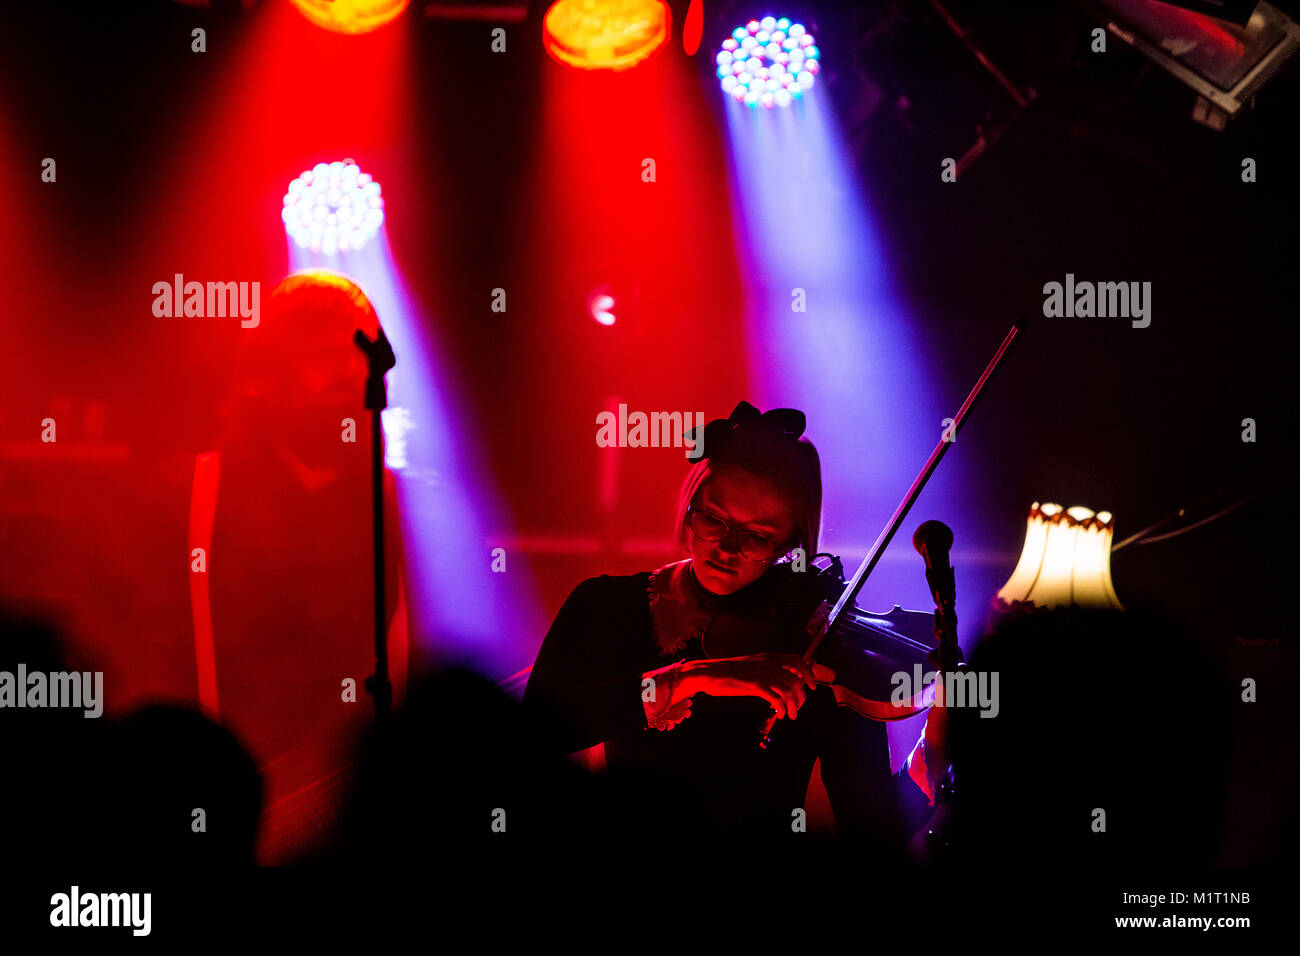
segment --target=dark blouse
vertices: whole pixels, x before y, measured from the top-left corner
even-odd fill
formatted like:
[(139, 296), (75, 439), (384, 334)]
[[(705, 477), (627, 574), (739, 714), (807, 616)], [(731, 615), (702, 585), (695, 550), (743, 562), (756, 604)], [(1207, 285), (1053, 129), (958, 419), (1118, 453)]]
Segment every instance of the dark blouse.
[[(648, 727), (641, 696), (643, 674), (679, 660), (704, 659), (700, 638), (692, 639), (683, 649), (664, 656), (655, 640), (647, 590), (651, 574), (644, 572), (628, 576), (602, 576), (581, 582), (562, 606), (540, 650), (522, 701), (526, 716), (552, 752), (570, 753), (604, 743), (608, 773), (635, 777), (639, 809), (659, 818), (645, 821), (646, 829), (657, 830), (666, 825), (685, 830), (774, 835), (792, 832), (793, 811), (803, 807), (813, 765), (820, 756), (823, 779), (841, 837), (868, 837), (893, 842), (900, 830), (883, 724), (865, 720), (837, 705), (825, 686), (811, 693), (795, 720), (778, 720), (768, 750), (759, 749), (760, 729), (771, 708), (762, 698), (694, 696), (691, 716), (669, 731)], [(721, 611), (751, 600), (761, 581), (734, 596), (714, 597)], [(792, 634), (789, 653), (802, 653), (801, 635)]]

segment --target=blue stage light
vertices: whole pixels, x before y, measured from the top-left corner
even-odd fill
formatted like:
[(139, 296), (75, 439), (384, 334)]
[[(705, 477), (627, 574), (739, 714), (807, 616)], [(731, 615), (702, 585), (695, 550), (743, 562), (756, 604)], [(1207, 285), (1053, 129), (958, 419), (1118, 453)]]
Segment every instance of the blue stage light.
[(723, 91), (735, 100), (753, 108), (787, 106), (811, 89), (820, 70), (820, 51), (811, 35), (802, 24), (792, 22), (787, 18), (766, 17), (736, 28), (722, 44), (715, 58), (717, 76)]

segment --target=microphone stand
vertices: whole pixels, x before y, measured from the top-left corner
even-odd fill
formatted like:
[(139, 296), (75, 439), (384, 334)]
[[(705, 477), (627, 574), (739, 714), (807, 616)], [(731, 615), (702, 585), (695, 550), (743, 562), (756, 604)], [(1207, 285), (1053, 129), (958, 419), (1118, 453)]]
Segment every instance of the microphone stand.
[[(938, 679), (946, 685), (946, 674), (964, 669), (957, 637), (957, 618), (955, 608), (955, 574), (948, 558), (954, 536), (951, 529), (940, 521), (930, 520), (917, 527), (913, 537), (913, 546), (925, 561), (927, 582), (935, 602), (934, 631), (938, 646), (930, 655), (930, 661), (939, 671)], [(937, 801), (939, 805), (926, 827), (926, 841), (930, 862), (940, 862), (946, 854), (948, 844), (946, 808), (952, 804), (955, 794), (955, 776), (949, 765), (938, 786)], [(943, 703), (945, 708), (951, 704), (945, 693)], [(943, 732), (949, 733), (946, 725)]]
[(926, 565), (926, 576), (935, 604), (934, 633), (938, 643), (936, 651), (931, 653), (931, 663), (944, 672), (957, 669), (961, 654), (957, 639), (957, 620), (955, 608), (955, 573), (949, 562), (949, 553), (953, 539), (952, 531), (938, 520), (928, 520), (916, 529), (913, 539), (913, 546), (923, 558)]
[(375, 649), (375, 673), (367, 678), (364, 686), (374, 700), (377, 724), (385, 724), (391, 712), (392, 688), (389, 673), (386, 626), (385, 559), (383, 505), (383, 486), (384, 468), (381, 411), (387, 406), (385, 373), (396, 365), (395, 355), (383, 331), (379, 327), (375, 340), (371, 340), (358, 328), (352, 340), (367, 358), (368, 374), (365, 389), (365, 407), (371, 411), (371, 454), (372, 492)]

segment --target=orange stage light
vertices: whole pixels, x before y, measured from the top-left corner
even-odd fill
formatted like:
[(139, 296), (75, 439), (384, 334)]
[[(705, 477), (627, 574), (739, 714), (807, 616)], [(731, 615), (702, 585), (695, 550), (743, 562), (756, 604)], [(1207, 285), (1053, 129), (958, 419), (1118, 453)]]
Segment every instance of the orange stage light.
[(291, 0), (294, 6), (310, 21), (316, 25), (335, 32), (357, 34), (370, 32), (394, 20), (406, 10), (409, 0)]
[(545, 48), (555, 59), (581, 69), (626, 70), (640, 63), (667, 41), (671, 17), (670, 9), (662, 0), (557, 0), (546, 13), (543, 26)]

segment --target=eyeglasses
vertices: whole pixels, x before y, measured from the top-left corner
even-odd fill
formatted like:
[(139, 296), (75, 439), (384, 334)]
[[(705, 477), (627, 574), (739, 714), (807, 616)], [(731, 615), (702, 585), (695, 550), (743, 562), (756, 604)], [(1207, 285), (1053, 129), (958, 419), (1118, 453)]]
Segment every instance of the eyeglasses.
[(711, 512), (692, 508), (687, 512), (687, 523), (693, 534), (706, 541), (719, 541), (733, 534), (737, 536), (739, 551), (745, 557), (754, 561), (767, 561), (777, 556), (781, 550), (781, 546), (776, 540), (762, 533), (740, 529)]

